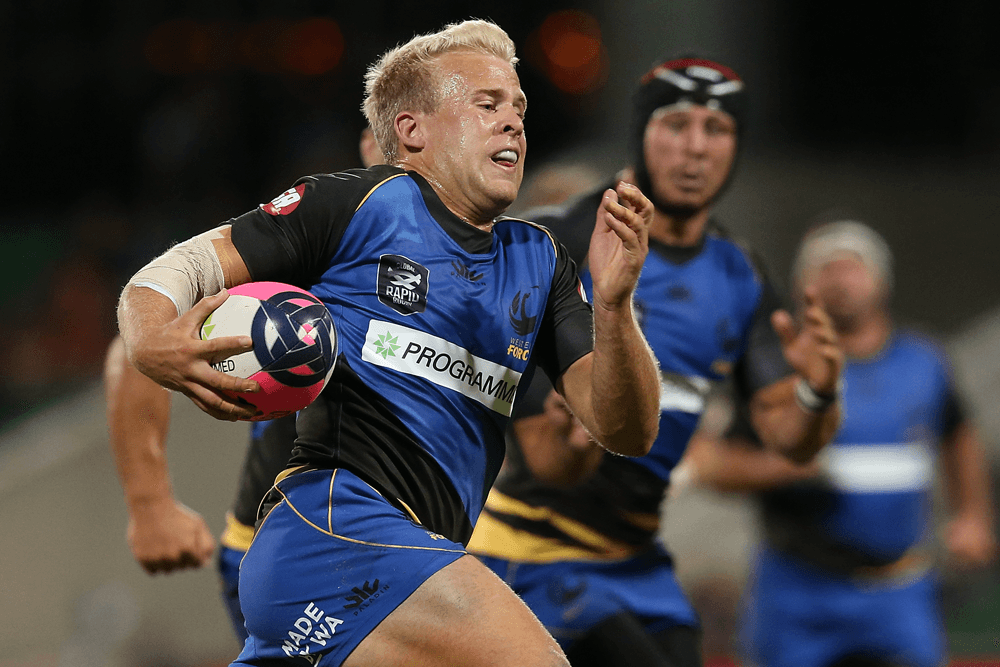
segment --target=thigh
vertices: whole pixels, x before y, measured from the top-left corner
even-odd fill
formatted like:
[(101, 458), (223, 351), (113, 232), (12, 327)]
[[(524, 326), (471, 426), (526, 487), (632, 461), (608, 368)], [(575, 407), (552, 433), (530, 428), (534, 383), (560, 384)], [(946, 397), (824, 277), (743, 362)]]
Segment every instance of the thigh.
[(344, 663), (345, 667), (367, 667), (453, 665), (492, 667), (569, 667), (561, 649), (527, 607), (501, 580), (474, 557), (464, 556), (433, 575), (379, 624), (358, 646)]

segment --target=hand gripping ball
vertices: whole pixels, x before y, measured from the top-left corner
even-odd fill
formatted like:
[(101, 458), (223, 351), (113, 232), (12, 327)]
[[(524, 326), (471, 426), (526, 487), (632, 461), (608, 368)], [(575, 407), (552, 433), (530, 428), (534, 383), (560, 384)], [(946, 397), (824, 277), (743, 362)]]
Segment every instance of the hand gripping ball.
[(332, 375), (337, 358), (337, 335), (333, 320), (327, 307), (310, 292), (288, 284), (273, 282), (252, 282), (231, 288), (227, 300), (204, 321), (201, 327), (201, 338), (205, 340), (230, 336), (249, 335), (253, 341), (253, 349), (213, 363), (215, 369), (227, 374), (255, 380), (262, 389), (256, 393), (230, 393), (233, 397), (256, 406), (264, 414), (253, 417), (252, 421), (275, 419), (304, 408), (318, 396)]

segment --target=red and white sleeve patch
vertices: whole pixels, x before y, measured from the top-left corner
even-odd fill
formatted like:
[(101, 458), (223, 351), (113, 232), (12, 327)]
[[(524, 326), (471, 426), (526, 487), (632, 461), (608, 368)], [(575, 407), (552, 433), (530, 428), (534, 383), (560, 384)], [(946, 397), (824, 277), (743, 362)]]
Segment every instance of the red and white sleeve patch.
[(294, 211), (302, 199), (306, 185), (303, 183), (287, 190), (270, 202), (260, 206), (265, 212), (271, 215), (287, 215)]

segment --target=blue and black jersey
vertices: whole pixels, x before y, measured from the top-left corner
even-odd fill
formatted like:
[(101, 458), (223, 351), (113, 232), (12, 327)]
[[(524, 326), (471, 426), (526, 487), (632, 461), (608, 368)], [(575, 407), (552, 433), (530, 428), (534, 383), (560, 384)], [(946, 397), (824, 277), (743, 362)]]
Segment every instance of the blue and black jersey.
[(869, 359), (848, 359), (845, 365), (841, 426), (831, 442), (818, 454), (823, 473), (822, 477), (762, 494), (765, 531), (771, 546), (832, 571), (849, 572), (857, 568), (879, 566), (896, 561), (912, 547), (930, 537), (933, 473), (939, 441), (953, 431), (963, 418), (945, 355), (938, 344), (925, 336), (908, 330), (897, 330), (879, 353)]
[(475, 228), (448, 211), (427, 182), (416, 173), (384, 165), (366, 169), (303, 178), (279, 198), (233, 220), (232, 239), (255, 281), (270, 280), (290, 283), (308, 290), (326, 303), (337, 326), (340, 353), (337, 368), (320, 398), (300, 413), (290, 470), (346, 467), (434, 531), (460, 542), (467, 541), (504, 456), (503, 434), (520, 384), (539, 365), (552, 380), (593, 349), (592, 313), (581, 292), (575, 265), (553, 235), (539, 225), (508, 218), (498, 218), (491, 233)]
[[(519, 452), (513, 447), (508, 466), (490, 497), (480, 526), (470, 548), (480, 554), (513, 560), (617, 558), (650, 546), (658, 528), (658, 509), (671, 474), (696, 427), (712, 387), (731, 377), (743, 397), (791, 372), (768, 320), (779, 304), (773, 289), (749, 253), (713, 226), (695, 247), (672, 247), (652, 241), (633, 299), (641, 327), (659, 362), (661, 373), (661, 416), (658, 436), (649, 454), (637, 459), (606, 454), (596, 474), (572, 489), (557, 489), (532, 478)], [(533, 217), (554, 230), (574, 230), (588, 240), (603, 189), (562, 209), (546, 209), (544, 214)], [(517, 417), (540, 413), (549, 386), (536, 381), (518, 407)], [(588, 274), (583, 274), (584, 284), (589, 288)]]

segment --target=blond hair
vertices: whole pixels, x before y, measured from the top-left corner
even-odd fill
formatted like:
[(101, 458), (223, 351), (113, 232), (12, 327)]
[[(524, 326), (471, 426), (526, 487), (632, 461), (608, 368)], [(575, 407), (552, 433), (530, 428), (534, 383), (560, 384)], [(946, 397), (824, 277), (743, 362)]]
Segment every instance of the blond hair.
[(489, 21), (472, 19), (460, 23), (450, 24), (438, 32), (416, 36), (408, 42), (388, 51), (369, 67), (365, 77), (365, 97), (362, 108), (387, 164), (396, 164), (398, 155), (398, 142), (394, 127), (395, 118), (401, 111), (409, 110), (433, 114), (444, 94), (434, 62), (440, 56), (453, 51), (472, 51), (500, 57), (513, 67), (517, 62), (514, 43), (500, 27)]

